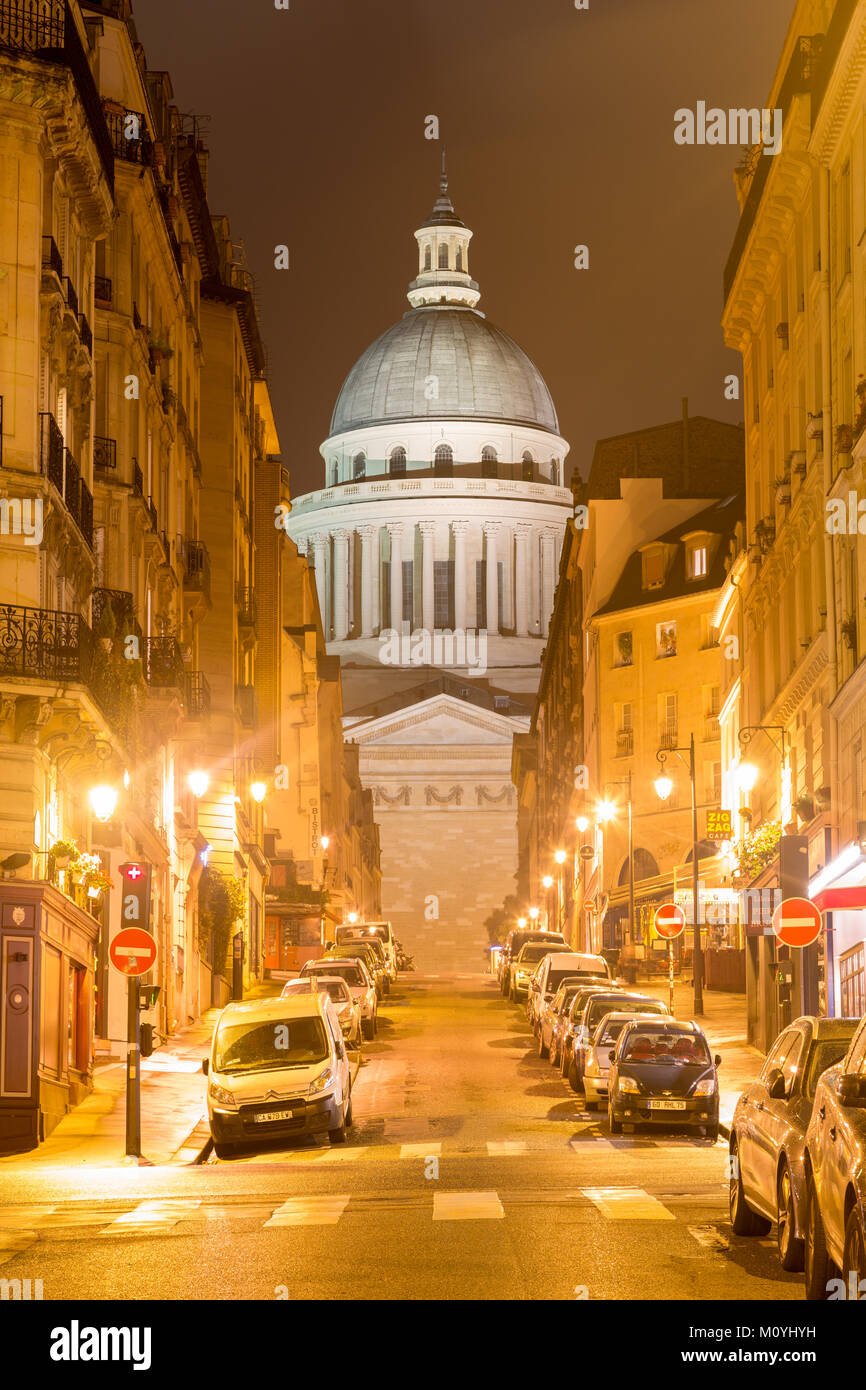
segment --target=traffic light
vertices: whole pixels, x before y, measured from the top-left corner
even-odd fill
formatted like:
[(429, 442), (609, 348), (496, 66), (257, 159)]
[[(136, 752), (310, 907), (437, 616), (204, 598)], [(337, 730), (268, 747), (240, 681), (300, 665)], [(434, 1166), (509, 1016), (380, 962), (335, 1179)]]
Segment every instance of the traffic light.
[(144, 1022), (140, 1026), (140, 1053), (142, 1058), (146, 1058), (152, 1055), (154, 1048), (154, 1025)]

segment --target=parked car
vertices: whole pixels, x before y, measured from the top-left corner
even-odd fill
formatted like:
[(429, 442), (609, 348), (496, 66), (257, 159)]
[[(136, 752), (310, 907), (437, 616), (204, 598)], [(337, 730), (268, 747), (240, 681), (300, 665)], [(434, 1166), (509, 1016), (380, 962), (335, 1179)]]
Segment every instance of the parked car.
[(555, 994), (556, 990), (566, 977), (574, 979), (609, 978), (609, 971), (606, 960), (601, 955), (564, 951), (559, 951), (546, 954), (530, 981), (527, 1002), (527, 1015), (533, 1030), (537, 1031), (541, 1009), (544, 1003)]
[(842, 1274), (844, 1297), (862, 1297), (866, 1279), (866, 1018), (862, 1019), (843, 1061), (824, 1073), (818, 1080), (810, 1122), (807, 1130), (805, 1160), (806, 1200), (805, 1262), (806, 1296), (809, 1300), (827, 1299), (831, 1262)]
[(707, 1137), (714, 1141), (718, 1138), (719, 1104), (717, 1070), (722, 1058), (712, 1056), (704, 1033), (696, 1023), (681, 1021), (669, 1017), (656, 1020), (640, 1018), (627, 1023), (620, 1035), (608, 1069), (608, 1117), (611, 1134), (620, 1134), (624, 1124), (686, 1125), (703, 1128)]
[(560, 933), (536, 929), (516, 928), (508, 933), (500, 955), (497, 969), (501, 994), (507, 997), (510, 992), (512, 963), (520, 952), (521, 947), (529, 942), (541, 941), (565, 946), (565, 937)]
[(582, 979), (569, 977), (562, 981), (555, 994), (547, 999), (542, 1007), (538, 1032), (539, 1054), (542, 1058), (550, 1056), (555, 1026), (567, 1011), (575, 995), (582, 986)]
[(527, 995), (531, 978), (537, 968), (539, 963), (546, 955), (561, 949), (563, 942), (543, 941), (531, 941), (521, 945), (517, 955), (512, 963), (509, 975), (509, 997), (513, 1002), (518, 1002)]
[(387, 995), (390, 991), (392, 980), (390, 963), (382, 943), (379, 938), (373, 935), (343, 937), (337, 949), (351, 951), (364, 958), (369, 954), (374, 962), (376, 971), (382, 983), (383, 992)]
[(387, 921), (374, 921), (361, 924), (342, 924), (335, 929), (335, 944), (339, 945), (355, 939), (369, 939), (374, 937), (381, 942), (385, 955), (391, 980), (396, 983), (398, 971), (397, 941), (393, 934), (391, 923)]
[(857, 1021), (804, 1016), (782, 1031), (769, 1050), (759, 1078), (739, 1097), (733, 1113), (729, 1143), (729, 1203), (732, 1228), (738, 1236), (765, 1235), (776, 1221), (779, 1258), (784, 1269), (791, 1271), (803, 1269), (806, 1213), (804, 1156), (806, 1136), (818, 1082), (824, 1072), (842, 1060), (857, 1029)]
[(384, 996), (385, 990), (385, 970), (380, 960), (369, 943), (362, 944), (356, 943), (351, 945), (339, 946), (327, 944), (323, 960), (354, 959), (361, 960), (364, 964), (374, 983), (376, 991), (377, 999), (381, 1000)]
[(571, 1037), (570, 1058), (566, 1075), (573, 1089), (579, 1094), (583, 1094), (583, 1078), (586, 1053), (593, 1033), (604, 1015), (612, 1009), (669, 1016), (669, 1009), (663, 1002), (651, 996), (623, 989), (616, 989), (592, 995), (587, 1001), (580, 1017), (575, 1019)]
[(241, 1141), (326, 1132), (332, 1144), (345, 1142), (347, 1129), (352, 1123), (351, 1072), (339, 1022), (328, 993), (316, 991), (309, 994), (230, 1003), (220, 1014), (213, 1036), (210, 1057), (203, 1060), (202, 1070), (208, 1077), (207, 1099), (209, 1123), (217, 1156), (226, 1158)]
[(620, 1034), (627, 1023), (635, 1019), (652, 1018), (658, 1015), (632, 1010), (616, 1010), (605, 1014), (592, 1033), (584, 1053), (582, 1082), (586, 1109), (591, 1112), (607, 1104), (608, 1076), (610, 1061)]
[(550, 1058), (552, 1064), (559, 1066), (560, 1074), (567, 1077), (571, 1060), (571, 1052), (575, 1030), (580, 1027), (581, 1019), (586, 1003), (591, 996), (600, 992), (619, 995), (623, 992), (616, 986), (612, 986), (608, 980), (598, 978), (584, 983), (573, 998), (569, 1007), (555, 1026)]
[(362, 1034), (362, 1021), (360, 1001), (354, 998), (345, 980), (338, 976), (318, 975), (303, 977), (288, 981), (281, 992), (283, 998), (299, 994), (308, 994), (314, 989), (328, 994), (334, 1006), (344, 1037), (351, 1048), (360, 1049)]
[(375, 984), (362, 961), (357, 958), (325, 959), (309, 961), (301, 968), (299, 978), (321, 975), (331, 978), (338, 977), (344, 979), (352, 995), (360, 1005), (363, 1037), (370, 1040), (375, 1036), (378, 1026), (378, 996)]

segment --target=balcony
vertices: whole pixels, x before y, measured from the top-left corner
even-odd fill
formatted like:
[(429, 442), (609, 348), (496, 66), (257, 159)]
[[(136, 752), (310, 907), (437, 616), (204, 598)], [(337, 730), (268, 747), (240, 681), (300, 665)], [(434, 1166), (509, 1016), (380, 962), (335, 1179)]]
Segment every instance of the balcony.
[(176, 638), (169, 636), (152, 636), (144, 639), (144, 679), (150, 688), (170, 688), (178, 690), (183, 688), (185, 675), (180, 646)]
[(52, 414), (45, 412), (40, 414), (40, 470), (62, 495), (63, 491), (64, 461), (64, 443), (62, 434)]
[(255, 630), (257, 623), (257, 605), (255, 591), (252, 587), (239, 585), (236, 589), (236, 602), (238, 618), (238, 624), (241, 629)]
[(132, 486), (133, 496), (143, 499), (143, 476), (142, 471), (137, 461), (134, 457), (132, 461), (133, 467), (133, 477)]
[(678, 745), (678, 729), (676, 726), (666, 725), (661, 727), (659, 734), (659, 748), (663, 750), (674, 750)]
[(65, 301), (68, 308), (73, 315), (77, 324), (79, 320), (79, 307), (77, 294), (71, 281), (68, 276), (64, 276), (62, 282)]
[(236, 686), (236, 705), (239, 721), (245, 728), (254, 728), (257, 721), (257, 706), (255, 689), (252, 685)]
[(631, 727), (618, 729), (616, 737), (616, 756), (621, 757), (632, 756), (634, 749), (634, 731)]
[(183, 585), (185, 602), (192, 600), (191, 608), (201, 616), (209, 609), (211, 601), (211, 578), (209, 553), (205, 544), (199, 541), (182, 541), (179, 537), (178, 548), (183, 557)]
[(42, 257), (41, 262), (43, 272), (53, 273), (62, 284), (63, 278), (63, 272), (62, 261), (59, 250), (53, 237), (49, 236), (42, 236)]
[(93, 351), (93, 342), (92, 331), (85, 315), (83, 313), (79, 315), (78, 325), (80, 340), (85, 348), (92, 357)]
[(140, 629), (135, 617), (135, 609), (134, 598), (131, 592), (115, 590), (97, 586), (91, 593), (91, 622), (93, 630), (98, 636), (106, 612), (110, 612), (113, 619), (114, 632), (122, 634), (131, 633), (140, 633)]
[(720, 737), (720, 726), (718, 716), (706, 716), (704, 726), (704, 742), (710, 742), (717, 741)]
[[(106, 121), (111, 145), (115, 158), (149, 167), (153, 161), (153, 143), (148, 132), (144, 113), (128, 110), (122, 113), (107, 113)], [(131, 137), (129, 132), (138, 131), (137, 136)]]
[(0, 676), (19, 677), (66, 683), (72, 681), (89, 682), (93, 666), (93, 634), (80, 614), (60, 611), (0, 604)]
[(116, 440), (96, 435), (93, 442), (93, 458), (94, 468), (101, 472), (116, 472), (117, 462), (117, 451)]
[(209, 714), (211, 705), (211, 694), (209, 684), (203, 671), (187, 671), (184, 676), (184, 703), (187, 719), (194, 720), (204, 718)]

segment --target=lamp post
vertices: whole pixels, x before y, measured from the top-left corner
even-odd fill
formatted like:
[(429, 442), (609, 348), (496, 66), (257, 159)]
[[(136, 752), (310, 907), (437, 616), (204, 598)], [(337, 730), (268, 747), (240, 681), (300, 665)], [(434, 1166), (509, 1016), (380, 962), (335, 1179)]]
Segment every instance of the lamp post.
[(696, 1015), (703, 1015), (703, 1000), (702, 987), (703, 967), (699, 913), (698, 823), (697, 817), (695, 743), (692, 733), (688, 748), (677, 747), (666, 750), (660, 748), (656, 754), (660, 767), (660, 775), (655, 781), (655, 789), (661, 800), (666, 801), (670, 795), (673, 785), (672, 779), (664, 773), (668, 752), (674, 752), (689, 769), (691, 800), (693, 846), (692, 850), (693, 910), (693, 964), (694, 986), (694, 1011)]
[[(629, 939), (634, 940), (635, 918), (634, 860), (633, 847), (633, 813), (632, 772), (630, 768), (626, 777), (621, 779), (605, 783), (605, 790), (610, 786), (626, 786), (627, 792), (628, 863), (629, 867)], [(601, 820), (606, 821), (612, 819), (615, 813), (615, 808), (612, 803), (603, 800), (601, 808)]]

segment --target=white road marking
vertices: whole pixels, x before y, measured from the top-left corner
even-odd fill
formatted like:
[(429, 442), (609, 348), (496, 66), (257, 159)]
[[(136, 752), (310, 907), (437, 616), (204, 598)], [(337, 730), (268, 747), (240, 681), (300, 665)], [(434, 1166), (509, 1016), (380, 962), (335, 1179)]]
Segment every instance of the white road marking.
[(586, 1188), (581, 1191), (608, 1220), (658, 1220), (675, 1221), (676, 1217), (660, 1202), (642, 1189), (630, 1187), (609, 1188)]
[(527, 1153), (528, 1144), (525, 1141), (487, 1141), (487, 1148), (489, 1156), (504, 1156)]
[(401, 1159), (436, 1157), (440, 1156), (442, 1147), (441, 1141), (427, 1143), (405, 1143), (401, 1145), (400, 1155)]
[(337, 1147), (320, 1150), (310, 1155), (318, 1164), (346, 1160), (356, 1159), (370, 1150), (365, 1145), (358, 1147)]
[(270, 1219), (264, 1223), (264, 1227), (335, 1225), (339, 1221), (350, 1199), (349, 1195), (309, 1196), (289, 1199), (274, 1211)]
[(174, 1226), (186, 1216), (195, 1213), (201, 1204), (199, 1199), (150, 1199), (141, 1202), (132, 1210), (117, 1217), (98, 1234), (105, 1236), (121, 1236), (129, 1234), (140, 1234), (146, 1231), (163, 1231)]
[(496, 1192), (446, 1192), (434, 1194), (433, 1221), (489, 1219), (504, 1219), (504, 1210)]
[(697, 1242), (708, 1249), (723, 1252), (730, 1250), (730, 1243), (714, 1226), (689, 1226), (688, 1230)]
[(34, 1206), (0, 1207), (0, 1231), (7, 1229), (31, 1229), (41, 1224), (55, 1211), (56, 1207)]

